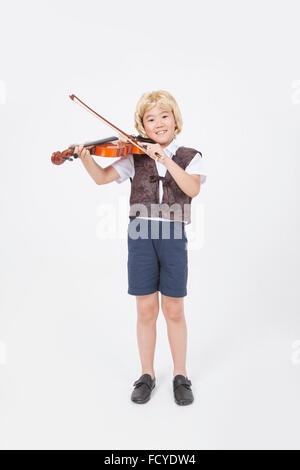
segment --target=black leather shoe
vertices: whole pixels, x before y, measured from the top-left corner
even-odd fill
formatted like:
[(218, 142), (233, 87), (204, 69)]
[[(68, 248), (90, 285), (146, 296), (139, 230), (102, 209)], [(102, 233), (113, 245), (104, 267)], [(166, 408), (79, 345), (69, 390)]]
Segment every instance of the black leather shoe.
[(175, 402), (179, 405), (186, 405), (191, 404), (194, 400), (193, 391), (192, 393), (191, 386), (192, 384), (190, 380), (182, 375), (179, 374), (174, 377), (173, 382), (173, 390)]
[(133, 384), (135, 387), (131, 395), (131, 400), (135, 402), (140, 404), (145, 403), (150, 400), (152, 390), (154, 389), (156, 382), (156, 378), (152, 379), (151, 375), (146, 373), (147, 374), (144, 374), (137, 380)]

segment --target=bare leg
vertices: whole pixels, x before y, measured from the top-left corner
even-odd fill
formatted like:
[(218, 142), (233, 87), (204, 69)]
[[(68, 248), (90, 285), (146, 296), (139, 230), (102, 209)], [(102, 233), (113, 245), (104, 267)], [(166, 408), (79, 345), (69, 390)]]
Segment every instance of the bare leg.
[(155, 377), (154, 368), (154, 356), (156, 341), (156, 322), (159, 312), (159, 307), (158, 290), (155, 293), (142, 296), (136, 296), (137, 310), (137, 337), (142, 370), (142, 374), (149, 373), (153, 379)]
[(173, 376), (180, 374), (187, 376), (186, 369), (187, 334), (186, 323), (184, 313), (184, 297), (178, 298), (166, 296), (162, 294), (161, 296), (162, 310), (166, 320), (167, 326), (168, 337), (170, 345), (174, 366)]

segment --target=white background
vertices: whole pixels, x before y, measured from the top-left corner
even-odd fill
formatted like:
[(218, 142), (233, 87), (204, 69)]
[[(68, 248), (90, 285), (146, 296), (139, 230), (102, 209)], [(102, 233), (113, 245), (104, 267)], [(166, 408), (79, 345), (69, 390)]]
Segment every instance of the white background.
[[(6, 449), (77, 449), (230, 449), (299, 448), (300, 336), (299, 311), (299, 120), (300, 116), (299, 1), (109, 1), (1, 1), (0, 40), (1, 191), (0, 446)], [(187, 229), (188, 238), (201, 236), (201, 243), (190, 244), (188, 294), (184, 302), (188, 331), (188, 355), (187, 370), (196, 399), (188, 408), (174, 404), (172, 388), (173, 367), (163, 313), (158, 318), (155, 366), (157, 385), (150, 402), (140, 407), (129, 400), (134, 381), (141, 375), (136, 336), (136, 298), (127, 294), (127, 223), (130, 182), (97, 187), (79, 160), (55, 166), (49, 161), (53, 151), (65, 149), (68, 145), (115, 135), (114, 131), (72, 102), (67, 96), (73, 92), (109, 120), (127, 132), (136, 134), (133, 122), (134, 107), (143, 92), (166, 88), (177, 100), (185, 123), (177, 141), (201, 151), (209, 161), (209, 177), (193, 203), (194, 219)], [(104, 205), (110, 205), (117, 221), (118, 236), (101, 237)], [(95, 157), (103, 167), (115, 160)]]

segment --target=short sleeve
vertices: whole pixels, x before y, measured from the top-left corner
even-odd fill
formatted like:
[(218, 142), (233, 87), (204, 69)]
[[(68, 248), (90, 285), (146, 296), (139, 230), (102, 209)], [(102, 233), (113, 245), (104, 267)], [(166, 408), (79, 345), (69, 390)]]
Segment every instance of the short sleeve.
[(123, 182), (129, 178), (133, 178), (135, 172), (134, 169), (134, 165), (133, 158), (132, 154), (128, 154), (126, 157), (122, 157), (120, 158), (111, 165), (116, 169), (120, 176), (121, 177), (114, 181), (116, 181), (119, 184)]
[(203, 157), (203, 155), (198, 152), (193, 158), (189, 164), (185, 169), (186, 172), (190, 174), (197, 174), (201, 175), (201, 184), (205, 183), (207, 175), (207, 163), (205, 157)]

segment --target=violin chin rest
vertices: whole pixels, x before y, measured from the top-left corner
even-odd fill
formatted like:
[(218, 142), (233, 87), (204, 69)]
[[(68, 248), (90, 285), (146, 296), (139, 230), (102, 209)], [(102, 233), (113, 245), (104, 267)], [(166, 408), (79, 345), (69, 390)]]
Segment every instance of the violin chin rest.
[(141, 135), (136, 136), (132, 135), (130, 136), (134, 138), (138, 141), (149, 143), (155, 143), (155, 141), (149, 138), (142, 137)]

